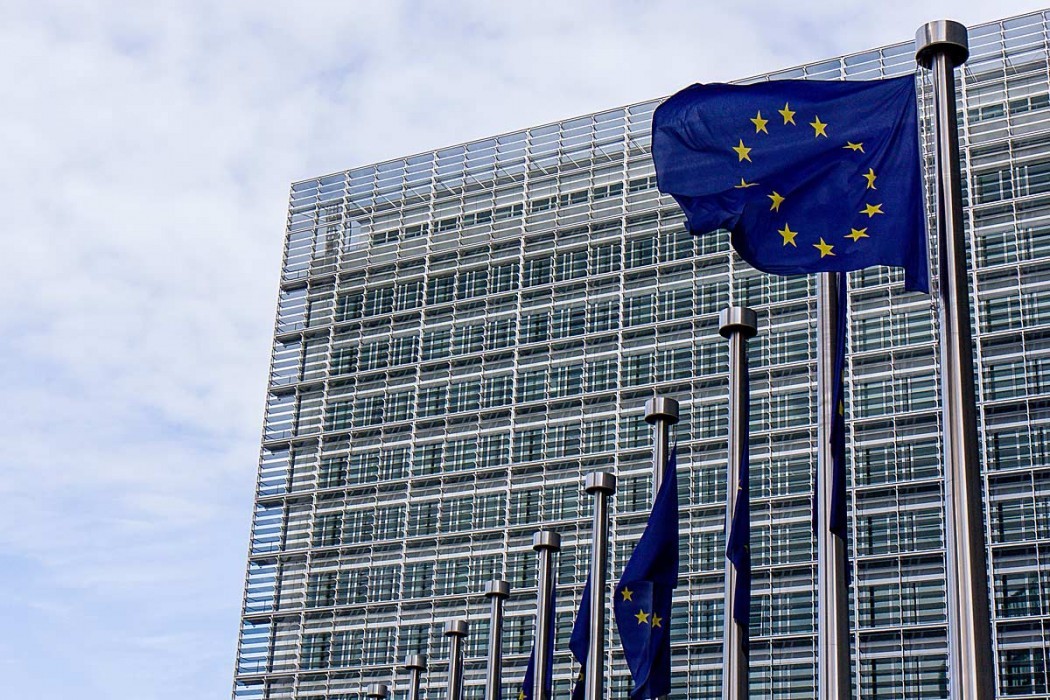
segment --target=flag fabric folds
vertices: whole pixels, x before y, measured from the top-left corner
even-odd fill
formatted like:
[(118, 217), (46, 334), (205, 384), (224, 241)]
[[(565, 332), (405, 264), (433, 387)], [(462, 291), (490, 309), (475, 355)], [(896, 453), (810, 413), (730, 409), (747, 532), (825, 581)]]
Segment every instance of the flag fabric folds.
[(742, 398), (743, 412), (742, 424), (745, 431), (743, 438), (740, 463), (734, 466), (738, 469), (739, 486), (735, 498), (735, 505), (730, 530), (727, 537), (726, 557), (732, 562), (737, 574), (733, 593), (734, 599), (733, 619), (744, 629), (746, 641), (750, 622), (751, 579), (749, 476), (749, 445), (748, 432), (750, 409), (749, 377), (746, 351), (741, 368), (744, 391)]
[(535, 646), (530, 654), (522, 684), (517, 700), (532, 700), (534, 696), (533, 692), (534, 688), (535, 662)]
[[(845, 275), (840, 275), (838, 287), (835, 291), (838, 299), (833, 372), (832, 381), (833, 403), (832, 420), (829, 433), (831, 448), (833, 471), (831, 487), (831, 499), (827, 527), (845, 543), (847, 539), (847, 504), (844, 401), (844, 375), (848, 322), (847, 313), (848, 293)], [(847, 573), (850, 568), (847, 561)]]
[(591, 580), (589, 575), (581, 597), (580, 605), (571, 634), (569, 646), (571, 651), (581, 666), (578, 676), (574, 684), (572, 694), (572, 700), (582, 700), (585, 696), (585, 687), (584, 678), (588, 654), (589, 640)]
[(671, 685), (670, 623), (673, 589), (677, 587), (679, 566), (679, 537), (677, 460), (675, 447), (668, 458), (662, 483), (656, 496), (646, 528), (634, 550), (614, 591), (614, 613), (626, 660), (634, 681), (630, 697), (634, 700), (658, 697), (669, 693)]
[(928, 292), (927, 248), (914, 76), (868, 81), (772, 81), (750, 85), (695, 84), (670, 97), (657, 108), (653, 116), (652, 151), (660, 191), (672, 195), (681, 206), (694, 235), (729, 228), (734, 249), (755, 268), (778, 275), (834, 271), (843, 272), (880, 264), (905, 268), (905, 289)]
[[(552, 587), (549, 604), (550, 617), (549, 615), (548, 654), (547, 672), (545, 682), (548, 698), (552, 697), (555, 618), (555, 589)], [(532, 700), (535, 696), (534, 692), (535, 676), (535, 661), (536, 647), (534, 639), (534, 644), (530, 654), (526, 669), (518, 696), (518, 700)]]

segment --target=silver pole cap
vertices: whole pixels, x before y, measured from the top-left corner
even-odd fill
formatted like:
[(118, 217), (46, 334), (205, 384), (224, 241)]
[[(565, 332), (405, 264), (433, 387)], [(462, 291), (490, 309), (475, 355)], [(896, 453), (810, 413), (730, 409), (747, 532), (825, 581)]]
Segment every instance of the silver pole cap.
[(380, 683), (376, 683), (368, 685), (366, 692), (366, 697), (384, 700), (388, 697), (388, 689), (387, 685)]
[(719, 312), (719, 332), (723, 337), (728, 338), (735, 333), (741, 333), (745, 339), (749, 339), (757, 335), (757, 313), (749, 307), (730, 306)]
[(404, 668), (410, 670), (417, 670), (422, 671), (426, 669), (427, 665), (427, 657), (422, 654), (407, 655), (404, 662)]
[(655, 397), (646, 401), (645, 408), (645, 418), (646, 422), (652, 424), (658, 421), (665, 421), (669, 425), (673, 425), (679, 423), (679, 401), (668, 397)]
[(596, 472), (586, 475), (584, 488), (585, 492), (589, 494), (602, 493), (611, 494), (615, 492), (616, 486), (616, 476), (609, 472)]
[(487, 582), (484, 586), (484, 595), (487, 597), (508, 598), (510, 594), (510, 587), (508, 581), (501, 579), (494, 579)]
[(559, 551), (561, 546), (561, 537), (557, 532), (546, 530), (542, 530), (534, 533), (533, 544), (533, 549), (536, 550), (548, 549), (554, 551)]
[(941, 53), (947, 54), (950, 65), (954, 67), (961, 65), (967, 60), (969, 55), (968, 40), (968, 33), (965, 25), (951, 20), (939, 20), (924, 24), (917, 30), (915, 39), (917, 63), (927, 69), (931, 67), (934, 55)]
[(446, 622), (444, 635), (450, 637), (463, 637), (467, 636), (469, 628), (468, 621), (464, 619), (455, 619)]

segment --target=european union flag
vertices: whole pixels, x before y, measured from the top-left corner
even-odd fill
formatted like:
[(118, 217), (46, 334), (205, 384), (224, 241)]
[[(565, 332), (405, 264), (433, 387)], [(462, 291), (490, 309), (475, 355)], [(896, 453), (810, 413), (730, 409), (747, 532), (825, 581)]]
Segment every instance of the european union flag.
[(771, 81), (752, 85), (696, 84), (673, 95), (658, 107), (653, 116), (652, 151), (660, 191), (673, 195), (685, 212), (689, 229), (697, 235), (726, 227), (737, 252), (755, 268), (778, 275), (834, 271), (844, 272), (874, 265), (903, 266), (907, 290), (928, 291), (928, 267), (914, 77), (873, 81)]
[[(553, 663), (555, 616), (555, 590), (552, 588), (549, 604), (550, 617), (549, 615), (548, 655), (547, 672), (545, 682), (548, 698), (552, 697), (553, 677)], [(535, 641), (531, 652), (518, 696), (518, 700), (533, 700), (534, 696), (535, 656), (536, 650)]]
[[(749, 487), (749, 437), (744, 435), (740, 462), (737, 466), (739, 478), (739, 487), (735, 497), (735, 503), (731, 527), (727, 539), (726, 557), (732, 562), (737, 574), (735, 583), (733, 619), (742, 627), (746, 636), (750, 623), (751, 573)], [(745, 352), (742, 367), (744, 393), (742, 397), (743, 414), (742, 423), (746, 431), (749, 424), (749, 378), (746, 352)]]
[(591, 579), (589, 575), (581, 597), (580, 606), (573, 626), (569, 645), (571, 651), (581, 666), (580, 671), (573, 688), (572, 695), (572, 700), (582, 700), (585, 696), (585, 688), (584, 677), (587, 661), (589, 642)]
[(630, 694), (631, 699), (654, 698), (668, 694), (671, 686), (670, 620), (673, 589), (677, 587), (679, 563), (678, 492), (675, 448), (671, 452), (665, 468), (664, 476), (645, 530), (634, 550), (614, 593), (614, 613), (626, 660), (635, 684)]

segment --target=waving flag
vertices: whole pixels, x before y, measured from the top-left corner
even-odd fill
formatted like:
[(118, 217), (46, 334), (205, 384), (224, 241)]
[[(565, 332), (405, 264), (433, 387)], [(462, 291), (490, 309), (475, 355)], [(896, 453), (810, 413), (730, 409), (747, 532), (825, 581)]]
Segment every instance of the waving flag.
[(704, 234), (720, 228), (730, 229), (734, 249), (755, 268), (778, 275), (855, 270), (875, 265), (904, 267), (906, 289), (928, 292), (928, 267), (914, 77), (873, 81), (772, 81), (750, 85), (695, 84), (667, 99), (653, 114), (652, 149), (659, 189), (678, 200), (693, 234)]
[(625, 656), (634, 681), (634, 687), (630, 694), (631, 699), (655, 698), (667, 694), (671, 686), (671, 663), (670, 634), (672, 594), (678, 583), (679, 553), (677, 458), (675, 447), (668, 458), (663, 479), (645, 530), (634, 550), (614, 593), (614, 613)]

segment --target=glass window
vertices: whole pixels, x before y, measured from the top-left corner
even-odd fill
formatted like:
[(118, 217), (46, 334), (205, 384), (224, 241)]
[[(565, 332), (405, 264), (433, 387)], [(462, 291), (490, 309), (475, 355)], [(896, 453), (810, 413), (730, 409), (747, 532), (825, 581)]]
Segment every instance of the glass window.
[(556, 257), (555, 262), (555, 281), (563, 281), (585, 277), (587, 274), (587, 249), (572, 251), (559, 253)]
[(552, 280), (552, 264), (553, 260), (550, 256), (541, 258), (526, 260), (524, 264), (524, 286), (527, 287), (549, 284)]
[(428, 304), (440, 304), (453, 301), (456, 286), (454, 274), (445, 276), (430, 278), (427, 283), (426, 299)]
[(513, 291), (517, 288), (518, 282), (518, 265), (516, 262), (497, 265), (491, 268), (490, 279), (491, 293), (499, 293)]
[(482, 389), (481, 406), (484, 408), (490, 408), (508, 405), (511, 403), (513, 392), (513, 375), (507, 375), (484, 378)]

